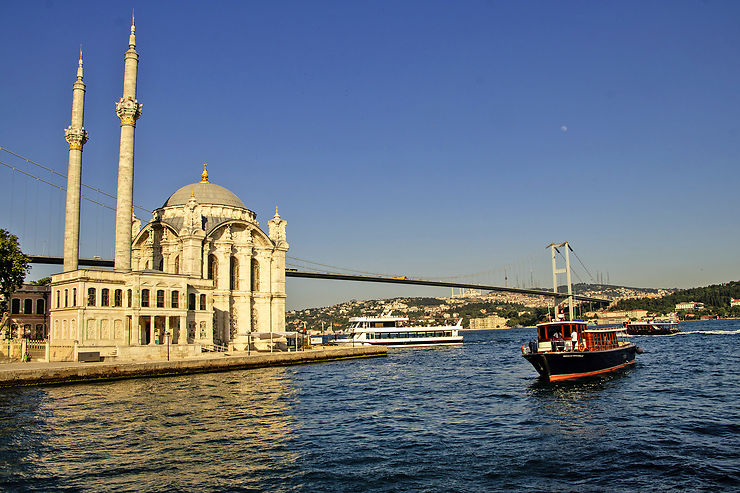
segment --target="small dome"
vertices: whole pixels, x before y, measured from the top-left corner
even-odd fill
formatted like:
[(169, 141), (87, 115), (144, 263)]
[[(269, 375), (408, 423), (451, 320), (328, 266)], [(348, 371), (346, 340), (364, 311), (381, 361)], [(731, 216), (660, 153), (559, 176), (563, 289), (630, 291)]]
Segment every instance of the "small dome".
[(194, 196), (200, 204), (207, 204), (231, 206), (232, 207), (246, 209), (245, 205), (234, 193), (223, 187), (207, 182), (203, 181), (187, 185), (179, 189), (168, 198), (162, 207), (181, 206), (187, 204), (191, 196)]

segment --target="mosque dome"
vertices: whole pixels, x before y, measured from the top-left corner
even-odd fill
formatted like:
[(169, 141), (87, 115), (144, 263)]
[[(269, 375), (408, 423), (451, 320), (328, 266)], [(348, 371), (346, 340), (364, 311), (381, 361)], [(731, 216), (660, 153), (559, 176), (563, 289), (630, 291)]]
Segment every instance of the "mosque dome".
[(222, 205), (245, 209), (247, 208), (243, 203), (234, 193), (223, 187), (209, 182), (206, 168), (204, 164), (204, 169), (201, 181), (181, 187), (168, 198), (162, 207), (181, 206), (187, 204), (191, 196), (194, 196), (200, 204)]

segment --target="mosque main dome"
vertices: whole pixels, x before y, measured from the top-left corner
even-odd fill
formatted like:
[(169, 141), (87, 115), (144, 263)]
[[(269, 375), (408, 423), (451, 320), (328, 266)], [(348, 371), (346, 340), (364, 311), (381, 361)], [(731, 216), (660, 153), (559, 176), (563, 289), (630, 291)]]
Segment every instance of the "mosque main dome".
[(204, 166), (204, 169), (201, 181), (181, 187), (168, 198), (162, 207), (181, 206), (187, 204), (191, 196), (194, 196), (200, 204), (222, 205), (245, 209), (247, 208), (240, 199), (232, 192), (224, 187), (209, 182), (207, 172)]

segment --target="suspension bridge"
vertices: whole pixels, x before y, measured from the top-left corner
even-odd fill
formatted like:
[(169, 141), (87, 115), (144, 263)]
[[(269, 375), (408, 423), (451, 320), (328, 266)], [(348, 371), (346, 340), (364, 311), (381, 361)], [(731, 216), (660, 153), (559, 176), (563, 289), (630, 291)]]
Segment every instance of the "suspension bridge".
[[(378, 283), (412, 286), (421, 286), (506, 293), (553, 298), (556, 302), (566, 299), (607, 305), (611, 300), (575, 293), (570, 294), (536, 287), (531, 265), (532, 259), (528, 258), (516, 263), (479, 273), (430, 279), (408, 275), (396, 276), (358, 271), (288, 256), (288, 266), (285, 272), (286, 278), (295, 278)], [(8, 210), (11, 217), (24, 205), (13, 194), (19, 194), (34, 195), (37, 200), (52, 199), (49, 191), (66, 192), (66, 175), (50, 167), (25, 157), (4, 147), (0, 147), (0, 163), (11, 175), (8, 179), (10, 186)], [(63, 265), (63, 257), (51, 255), (53, 241), (47, 236), (63, 237), (63, 201), (54, 205), (50, 202), (46, 209), (49, 213), (48, 224), (39, 226), (37, 219), (31, 220), (23, 212), (20, 226), (16, 231), (21, 238), (32, 237), (37, 245), (42, 245), (41, 252), (26, 253), (33, 264)], [(94, 224), (92, 228), (99, 235), (108, 221), (100, 218), (102, 210), (115, 211), (114, 207), (107, 204), (106, 200), (115, 200), (115, 195), (106, 192), (100, 188), (83, 184), (85, 192), (81, 195), (87, 206), (81, 214)], [(93, 267), (113, 267), (114, 260), (95, 256), (91, 258), (79, 258), (79, 265)], [(494, 274), (503, 272), (504, 286), (481, 282), (473, 282), (468, 279)], [(577, 255), (576, 257), (592, 282), (594, 278)], [(134, 204), (135, 209), (152, 214), (150, 210)], [(516, 280), (517, 286), (508, 286), (509, 277)], [(100, 250), (102, 241), (98, 240), (96, 247)], [(32, 223), (34, 231), (28, 231)], [(40, 235), (38, 229), (44, 230)]]

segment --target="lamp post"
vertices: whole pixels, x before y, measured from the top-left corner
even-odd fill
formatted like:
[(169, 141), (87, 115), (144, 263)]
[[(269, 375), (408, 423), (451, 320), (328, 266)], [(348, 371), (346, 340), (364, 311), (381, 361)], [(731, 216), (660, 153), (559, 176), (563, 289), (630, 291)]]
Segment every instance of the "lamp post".
[(167, 339), (167, 361), (171, 360), (170, 359), (170, 330), (165, 330), (165, 335)]

